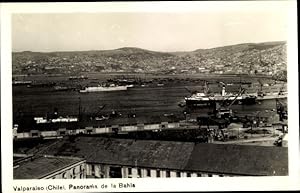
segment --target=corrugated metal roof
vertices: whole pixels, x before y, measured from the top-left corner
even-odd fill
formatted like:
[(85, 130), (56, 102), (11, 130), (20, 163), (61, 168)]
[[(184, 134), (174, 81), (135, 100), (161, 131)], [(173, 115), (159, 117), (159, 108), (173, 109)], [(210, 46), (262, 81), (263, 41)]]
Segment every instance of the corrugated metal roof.
[(288, 153), (287, 148), (279, 147), (254, 146), (238, 145), (226, 144), (228, 145), (220, 144), (197, 144), (195, 146), (188, 163), (185, 169), (187, 170), (202, 171), (233, 174), (254, 175), (288, 175)]
[(92, 137), (81, 136), (71, 140), (67, 138), (57, 141), (39, 153), (63, 155), (69, 156), (84, 157), (89, 162), (108, 164), (136, 166), (143, 167), (182, 170), (186, 170), (202, 172), (223, 173), (241, 175), (288, 175), (288, 155), (287, 148), (281, 147), (272, 147), (220, 144), (209, 144), (203, 143), (197, 144), (189, 142), (160, 141), (148, 140), (118, 139), (114, 138)]
[(40, 156), (30, 159), (30, 158), (26, 161), (22, 162), (18, 164), (19, 166), (14, 169), (13, 172), (14, 179), (39, 179), (51, 174), (59, 170), (69, 166), (77, 163), (84, 160), (77, 158), (73, 158), (51, 157)]
[(86, 158), (87, 162), (93, 162), (110, 164), (123, 165), (146, 167), (157, 168), (184, 169), (184, 168), (193, 149), (193, 143), (183, 142), (155, 141), (145, 140), (117, 139), (97, 137), (79, 137), (73, 142), (66, 140), (61, 141), (45, 150), (46, 152), (51, 154), (70, 155)]

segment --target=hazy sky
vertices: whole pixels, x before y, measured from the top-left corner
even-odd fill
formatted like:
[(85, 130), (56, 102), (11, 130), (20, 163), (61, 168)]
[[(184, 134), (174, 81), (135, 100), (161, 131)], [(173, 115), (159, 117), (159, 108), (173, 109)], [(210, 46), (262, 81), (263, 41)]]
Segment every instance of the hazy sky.
[(210, 48), (219, 46), (243, 43), (274, 41), (285, 41), (287, 38), (287, 13), (286, 9), (282, 9), (248, 10), (244, 8), (242, 11), (222, 11), (174, 13), (159, 13), (155, 12), (151, 13), (140, 12), (120, 13), (71, 13), (59, 14), (55, 13), (45, 14), (14, 14), (12, 18), (12, 45), (13, 51), (57, 51), (94, 50), (113, 49), (123, 47), (138, 47), (151, 50), (160, 51), (189, 51), (202, 48)]

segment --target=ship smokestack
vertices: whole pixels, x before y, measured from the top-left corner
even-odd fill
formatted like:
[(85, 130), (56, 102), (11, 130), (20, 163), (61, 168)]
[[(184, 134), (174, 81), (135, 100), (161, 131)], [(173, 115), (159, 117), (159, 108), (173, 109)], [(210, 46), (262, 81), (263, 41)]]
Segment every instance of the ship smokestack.
[(226, 92), (225, 87), (224, 85), (222, 88), (222, 96), (225, 96)]

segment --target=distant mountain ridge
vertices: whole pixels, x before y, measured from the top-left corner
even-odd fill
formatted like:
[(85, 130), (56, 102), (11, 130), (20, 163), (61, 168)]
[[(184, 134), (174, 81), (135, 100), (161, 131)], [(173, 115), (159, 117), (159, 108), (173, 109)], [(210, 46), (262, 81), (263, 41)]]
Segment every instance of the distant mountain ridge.
[(263, 74), (274, 75), (280, 71), (286, 70), (286, 42), (282, 41), (276, 42), (248, 43), (205, 49), (199, 49), (188, 52), (161, 52), (148, 50), (135, 47), (125, 47), (112, 50), (69, 51), (63, 52), (34, 52), (28, 51), (12, 53), (13, 69), (13, 74), (50, 74), (59, 71), (68, 74), (74, 74), (82, 72), (93, 72), (97, 71), (102, 72), (126, 72), (138, 72), (181, 73), (185, 72), (192, 73), (216, 73), (220, 74), (225, 73), (259, 73)]
[(284, 44), (286, 44), (286, 41), (274, 41), (272, 42), (252, 43), (245, 43), (230, 45), (214, 47), (214, 48), (201, 49), (197, 49), (192, 51), (176, 51), (172, 52), (162, 51), (155, 51), (141, 48), (135, 47), (122, 47), (114, 49), (102, 50), (95, 50), (75, 51), (54, 51), (46, 52), (22, 51), (13, 51), (13, 53), (39, 53), (43, 54), (50, 53), (64, 53), (83, 52), (105, 52), (117, 50), (121, 50), (126, 51), (126, 50), (139, 51), (144, 51), (160, 53), (169, 53), (174, 54), (178, 52), (179, 53), (185, 53), (202, 51), (206, 50), (223, 49), (227, 49), (233, 47), (241, 47), (246, 46), (261, 47), (265, 46), (268, 47), (272, 47)]

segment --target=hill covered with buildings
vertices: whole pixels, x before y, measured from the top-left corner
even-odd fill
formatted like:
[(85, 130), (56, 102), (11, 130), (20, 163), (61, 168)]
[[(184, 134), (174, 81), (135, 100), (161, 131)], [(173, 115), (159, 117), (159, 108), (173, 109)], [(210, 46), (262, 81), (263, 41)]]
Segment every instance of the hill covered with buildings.
[(33, 52), (29, 51), (19, 52), (12, 52), (13, 74), (55, 74), (59, 73), (68, 74), (79, 74), (85, 72), (124, 72), (147, 73), (177, 74), (184, 73), (205, 73), (228, 74), (259, 74), (275, 76), (281, 78), (286, 76), (286, 42), (268, 42), (264, 43), (249, 43), (220, 47), (209, 49), (201, 49), (189, 52), (158, 52), (132, 47), (127, 47), (111, 50), (74, 51), (72, 52)]

